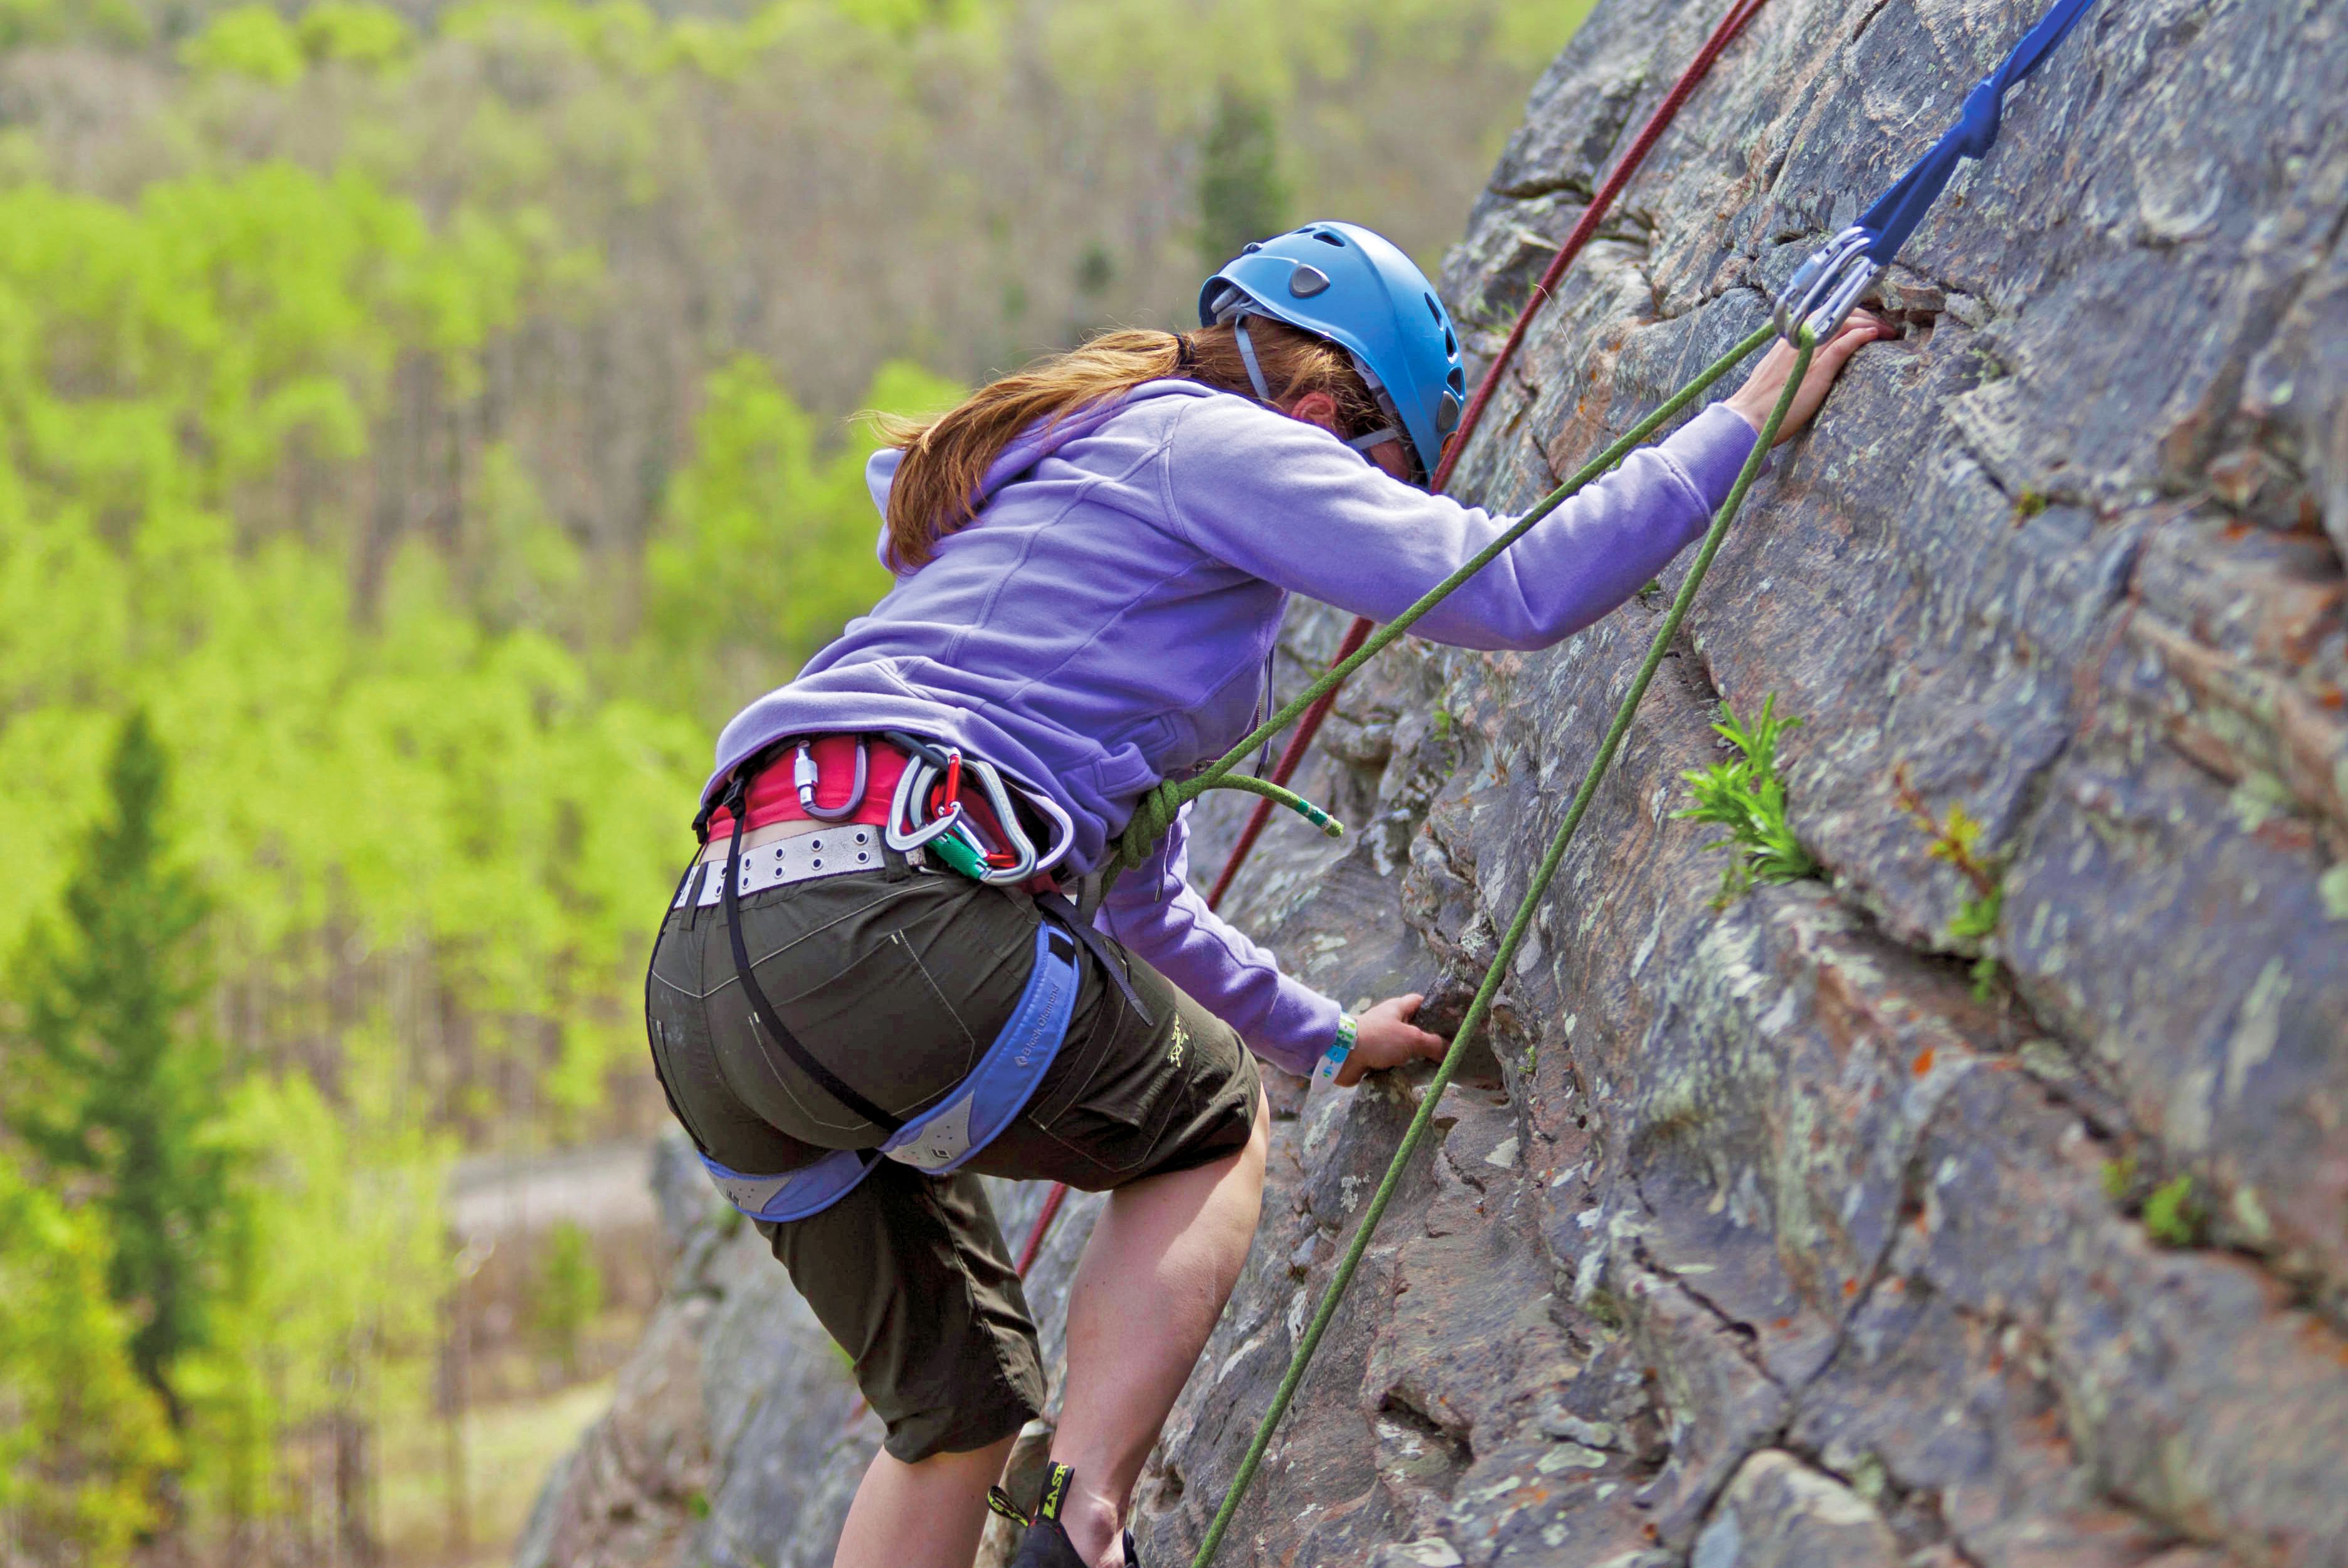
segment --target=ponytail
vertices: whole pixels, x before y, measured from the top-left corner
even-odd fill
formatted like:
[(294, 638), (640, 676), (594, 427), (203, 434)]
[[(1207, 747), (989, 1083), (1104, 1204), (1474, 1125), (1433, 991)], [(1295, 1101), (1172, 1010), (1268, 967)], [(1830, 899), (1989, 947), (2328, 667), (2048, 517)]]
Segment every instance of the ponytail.
[[(937, 542), (975, 518), (981, 483), (993, 462), (1020, 436), (1117, 397), (1150, 380), (1180, 378), (1254, 398), (1231, 325), (1178, 335), (1148, 330), (1114, 330), (990, 384), (942, 416), (925, 421), (882, 416), (876, 420), (884, 439), (905, 454), (891, 484), (887, 511), (890, 552), (899, 571), (914, 571), (933, 558)], [(1385, 422), (1370, 391), (1344, 348), (1267, 317), (1251, 317), (1247, 327), (1273, 403), (1284, 406), (1316, 390), (1329, 392), (1337, 403), (1340, 435), (1349, 438), (1376, 428)]]

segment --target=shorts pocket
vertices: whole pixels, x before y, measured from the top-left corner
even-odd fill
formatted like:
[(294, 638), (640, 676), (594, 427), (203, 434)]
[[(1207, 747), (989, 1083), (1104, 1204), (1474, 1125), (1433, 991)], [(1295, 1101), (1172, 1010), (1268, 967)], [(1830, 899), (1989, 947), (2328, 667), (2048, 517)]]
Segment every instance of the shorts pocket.
[(1107, 1049), (1073, 1087), (1030, 1112), (1031, 1119), (1045, 1136), (1113, 1176), (1127, 1175), (1150, 1160), (1175, 1109), (1182, 1101), (1196, 1056), (1192, 1028), (1170, 994), (1151, 997), (1151, 1006), (1165, 1022), (1155, 1028), (1147, 1026), (1114, 989), (1103, 1001), (1114, 1004), (1117, 1024)]

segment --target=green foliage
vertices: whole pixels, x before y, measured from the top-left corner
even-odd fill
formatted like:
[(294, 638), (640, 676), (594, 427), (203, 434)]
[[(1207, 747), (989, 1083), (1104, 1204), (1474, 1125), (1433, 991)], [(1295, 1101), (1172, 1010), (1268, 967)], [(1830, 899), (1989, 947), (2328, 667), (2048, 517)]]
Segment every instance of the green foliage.
[(138, 0), (0, 0), (0, 49), (83, 40), (118, 46), (138, 47), (149, 42), (153, 35), (152, 24)]
[(2195, 1246), (2201, 1241), (2207, 1218), (2202, 1206), (2194, 1196), (2192, 1176), (2181, 1174), (2156, 1189), (2146, 1200), (2142, 1217), (2147, 1234), (2167, 1247), (2182, 1248)]
[(300, 1070), (248, 1078), (227, 1106), (226, 1135), (251, 1173), (225, 1252), (227, 1267), (212, 1346), (188, 1362), (182, 1377), (191, 1405), (188, 1491), (206, 1517), (226, 1520), (264, 1518), (299, 1509), (301, 1479), (277, 1462), (284, 1438), (335, 1419), (369, 1424), (424, 1418), (430, 1408), (427, 1372), (436, 1341), (436, 1307), (452, 1275), (442, 1203), (452, 1151), (449, 1137), (432, 1129), (395, 1041), (376, 1025), (345, 1037), (338, 1099), (331, 1099)]
[(2116, 1204), (2125, 1203), (2135, 1188), (2138, 1164), (2137, 1156), (2132, 1151), (2118, 1158), (2106, 1161), (2102, 1168), (2102, 1182), (2106, 1198)]
[(180, 1425), (186, 1409), (176, 1385), (180, 1359), (208, 1343), (216, 1236), (229, 1218), (232, 1169), (215, 1125), (226, 1082), (217, 1047), (192, 1026), (191, 1013), (209, 993), (201, 934), (209, 904), (186, 870), (174, 864), (163, 831), (169, 810), (169, 765), (143, 711), (123, 723), (104, 779), (108, 810), (64, 892), (64, 925), (36, 927), (17, 970), (28, 1015), (17, 1079), (9, 1088), (6, 1119), (52, 1183), (91, 1187), (115, 1247), (107, 1272), (108, 1293), (138, 1324), (129, 1345), (134, 1367)]
[(568, 1373), (576, 1376), (582, 1336), (604, 1308), (604, 1284), (589, 1233), (576, 1223), (565, 1220), (551, 1227), (530, 1295), (531, 1324), (542, 1345), (561, 1361)]
[(127, 1563), (133, 1542), (154, 1522), (156, 1484), (177, 1454), (160, 1398), (134, 1370), (130, 1348), (134, 1323), (106, 1289), (110, 1263), (101, 1212), (87, 1205), (74, 1207), (30, 1182), (6, 1150), (0, 1148), (0, 1537), (11, 1544), (11, 1561), (81, 1563), (102, 1568)]
[[(713, 375), (694, 437), (695, 458), (672, 481), (663, 525), (646, 551), (647, 624), (664, 660), (658, 667), (663, 689), (688, 696), (713, 727), (810, 655), (887, 591), (891, 580), (875, 555), (879, 521), (863, 479), (867, 449), (860, 445), (826, 452), (818, 446), (816, 422), (778, 386), (765, 364), (744, 356)], [(958, 399), (962, 389), (911, 366), (892, 364), (875, 380), (867, 405), (875, 412), (910, 416), (937, 412)]]
[[(1905, 763), (1894, 771), (1895, 800), (1928, 839), (1927, 855), (1950, 864), (1963, 877), (1971, 891), (1950, 923), (1950, 939), (1962, 944), (1985, 946), (1993, 942), (2003, 912), (2004, 859), (1982, 848), (1984, 825), (1968, 812), (1961, 801), (1952, 803), (1944, 819), (1936, 817), (1909, 779)], [(1993, 951), (1982, 951), (1972, 966), (1974, 996), (1985, 1002), (1993, 998), (1999, 965)]]
[(379, 69), (396, 64), (410, 53), (415, 42), (412, 28), (399, 13), (374, 0), (323, 0), (303, 13), (296, 23), (296, 34), (304, 55), (313, 61), (350, 66), (366, 69)]
[(1199, 189), (1199, 256), (1204, 271), (1211, 272), (1240, 253), (1243, 246), (1287, 229), (1290, 192), (1280, 173), (1276, 122), (1269, 105), (1226, 82), (1219, 90), (1214, 115), (1202, 147)]
[(273, 6), (255, 2), (221, 12), (180, 48), (181, 62), (199, 72), (242, 76), (281, 88), (300, 78), (305, 68), (305, 57), (299, 34)]
[(1771, 692), (1752, 726), (1744, 725), (1725, 698), (1713, 728), (1736, 753), (1730, 760), (1682, 775), (1690, 787), (1695, 804), (1674, 813), (1675, 819), (1700, 820), (1726, 828), (1728, 836), (1704, 846), (1707, 850), (1728, 850), (1731, 857), (1714, 903), (1720, 908), (1757, 882), (1781, 882), (1816, 874), (1818, 865), (1799, 842), (1787, 820), (1785, 786), (1777, 772), (1777, 747), (1782, 736), (1801, 726), (1801, 719), (1776, 717)]

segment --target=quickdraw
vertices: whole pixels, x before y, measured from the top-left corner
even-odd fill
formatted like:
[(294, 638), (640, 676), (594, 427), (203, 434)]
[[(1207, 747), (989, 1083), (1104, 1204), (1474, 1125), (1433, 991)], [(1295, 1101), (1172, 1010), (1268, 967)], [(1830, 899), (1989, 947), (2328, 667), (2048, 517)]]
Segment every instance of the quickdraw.
[(1791, 342), (1797, 326), (1807, 325), (1817, 340), (1826, 341), (1887, 268), (1942, 192), (1962, 160), (1983, 158), (1997, 144), (2004, 94), (2030, 76), (2082, 17), (2093, 0), (2058, 0), (1997, 67), (1967, 94), (1956, 122), (1851, 225), (1804, 262), (1789, 281), (1775, 307), (1778, 333)]

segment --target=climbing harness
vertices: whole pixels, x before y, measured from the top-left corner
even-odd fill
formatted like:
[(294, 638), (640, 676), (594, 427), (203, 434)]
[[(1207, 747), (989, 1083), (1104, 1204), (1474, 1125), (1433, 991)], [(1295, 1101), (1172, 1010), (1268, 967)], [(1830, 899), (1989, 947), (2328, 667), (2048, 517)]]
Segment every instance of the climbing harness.
[(1797, 325), (1807, 325), (1818, 342), (1828, 339), (1894, 258), (1941, 193), (1962, 160), (1981, 160), (1996, 145), (2005, 93), (2031, 75), (2093, 4), (2093, 0), (2057, 0), (1993, 71), (1980, 81), (1966, 97), (1955, 123), (1849, 227), (1806, 260), (1792, 276), (1776, 305), (1778, 332), (1791, 342)]
[(934, 1176), (955, 1171), (1008, 1127), (1034, 1096), (1065, 1037), (1079, 989), (1076, 940), (1059, 923), (1047, 919), (1037, 926), (1034, 966), (1012, 1015), (974, 1068), (940, 1104), (898, 1127), (878, 1150), (833, 1150), (794, 1172), (764, 1176), (735, 1171), (703, 1153), (702, 1161), (724, 1197), (752, 1218), (780, 1222), (805, 1219), (839, 1201), (867, 1176), (880, 1158), (893, 1159)]
[[(729, 944), (752, 1026), (843, 1106), (888, 1133), (878, 1150), (830, 1151), (790, 1173), (763, 1174), (734, 1171), (702, 1151), (699, 1157), (722, 1195), (756, 1220), (785, 1222), (808, 1218), (844, 1198), (885, 1157), (936, 1176), (957, 1170), (1001, 1133), (1033, 1099), (1064, 1040), (1082, 985), (1075, 956), (1083, 939), (1064, 900), (1041, 897), (1031, 974), (1009, 1017), (973, 1068), (935, 1104), (910, 1119), (899, 1119), (860, 1094), (796, 1038), (766, 995), (749, 957), (738, 912), (741, 898), (771, 887), (877, 868), (889, 851), (929, 851), (965, 877), (994, 883), (1023, 882), (1064, 856), (1073, 831), (1062, 834), (1049, 854), (1040, 856), (1025, 832), (997, 769), (894, 731), (882, 738), (909, 755), (884, 827), (840, 826), (782, 839), (744, 853), (750, 780), (762, 769), (757, 758), (737, 769), (725, 789), (695, 820), (700, 831), (721, 807), (732, 819), (726, 857), (708, 862), (698, 903), (723, 903)], [(793, 783), (801, 807), (819, 821), (837, 823), (862, 807), (869, 778), (865, 738), (858, 736), (852, 795), (844, 808), (810, 809), (819, 778), (809, 742), (795, 748)], [(985, 792), (1007, 847), (993, 848), (957, 793), (965, 769)], [(698, 860), (681, 881), (674, 906), (692, 901)], [(910, 802), (926, 802), (932, 820), (908, 829)]]

